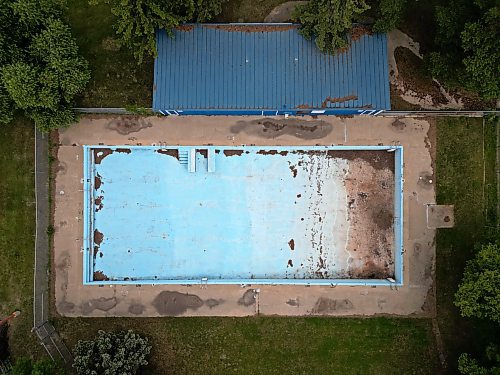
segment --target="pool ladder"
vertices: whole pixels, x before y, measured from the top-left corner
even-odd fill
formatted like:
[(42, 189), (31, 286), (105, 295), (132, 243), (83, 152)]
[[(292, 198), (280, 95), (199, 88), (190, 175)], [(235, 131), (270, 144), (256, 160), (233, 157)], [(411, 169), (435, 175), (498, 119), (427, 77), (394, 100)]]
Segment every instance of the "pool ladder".
[[(189, 172), (196, 172), (196, 154), (197, 148), (191, 148), (189, 149), (182, 149), (178, 150), (179, 162), (182, 165), (187, 165)], [(209, 173), (215, 172), (215, 154), (213, 149), (207, 149), (208, 166), (207, 167)]]

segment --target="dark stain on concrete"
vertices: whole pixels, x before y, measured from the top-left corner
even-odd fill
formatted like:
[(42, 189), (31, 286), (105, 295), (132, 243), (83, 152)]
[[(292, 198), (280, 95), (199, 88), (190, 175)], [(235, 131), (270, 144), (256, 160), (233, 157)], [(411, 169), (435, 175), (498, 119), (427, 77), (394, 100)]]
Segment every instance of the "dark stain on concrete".
[(287, 304), (294, 307), (299, 307), (299, 300), (297, 299), (290, 299), (285, 303)]
[(137, 315), (141, 315), (144, 311), (144, 305), (137, 303), (130, 305), (128, 311), (132, 314)]
[(65, 298), (58, 304), (58, 312), (62, 314), (63, 315), (68, 313), (72, 313), (74, 310), (75, 304), (70, 302), (67, 302)]
[(148, 121), (141, 117), (135, 116), (122, 116), (117, 119), (113, 120), (106, 124), (106, 128), (117, 132), (122, 135), (127, 135), (134, 132), (138, 132), (143, 129), (147, 128), (152, 127), (152, 123)]
[(271, 139), (285, 135), (288, 135), (296, 137), (300, 139), (319, 139), (323, 138), (332, 132), (334, 126), (322, 120), (286, 119), (263, 118), (265, 119), (261, 119), (248, 121), (240, 121), (231, 127), (230, 131), (234, 134), (245, 133), (249, 135), (258, 136), (264, 138)]
[(391, 125), (396, 129), (396, 130), (401, 131), (405, 129), (406, 125), (400, 118), (397, 118), (397, 119), (393, 121)]
[(255, 299), (255, 293), (253, 289), (248, 289), (238, 301), (238, 304), (246, 306), (250, 306), (255, 304), (256, 300)]
[(108, 311), (115, 307), (117, 303), (117, 301), (115, 297), (107, 298), (102, 297), (98, 299), (92, 299), (82, 304), (81, 309), (82, 309), (82, 313), (85, 315), (89, 314), (95, 310)]
[(421, 172), (419, 175), (419, 179), (417, 183), (419, 187), (421, 187), (427, 190), (432, 188), (434, 181), (433, 175), (431, 173), (425, 172)]
[(224, 303), (224, 300), (220, 299), (211, 299), (213, 298), (205, 300), (205, 305), (209, 307), (211, 309), (215, 307), (220, 305), (220, 304)]
[(312, 312), (316, 314), (329, 313), (340, 311), (345, 311), (352, 310), (354, 306), (353, 306), (352, 302), (348, 299), (339, 299), (341, 300), (327, 298), (325, 297), (320, 297), (317, 301), (314, 307)]
[(153, 306), (156, 308), (157, 312), (161, 315), (179, 315), (185, 313), (189, 309), (196, 310), (201, 307), (205, 303), (197, 295), (189, 294), (185, 294), (177, 292), (163, 291), (157, 295), (153, 302)]

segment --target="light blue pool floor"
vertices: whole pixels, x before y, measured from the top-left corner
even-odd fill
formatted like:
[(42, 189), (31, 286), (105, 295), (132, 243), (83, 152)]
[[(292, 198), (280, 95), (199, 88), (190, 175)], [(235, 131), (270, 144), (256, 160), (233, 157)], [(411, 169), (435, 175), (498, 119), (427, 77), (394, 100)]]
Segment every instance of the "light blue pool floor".
[(324, 152), (306, 152), (281, 149), (280, 153), (251, 147), (239, 150), (218, 147), (207, 150), (144, 148), (134, 148), (110, 151), (94, 149), (93, 207), (94, 253), (94, 280), (169, 280), (224, 279), (349, 278), (349, 253), (346, 249), (349, 233), (348, 202), (344, 179), (349, 170), (349, 160), (330, 157)]

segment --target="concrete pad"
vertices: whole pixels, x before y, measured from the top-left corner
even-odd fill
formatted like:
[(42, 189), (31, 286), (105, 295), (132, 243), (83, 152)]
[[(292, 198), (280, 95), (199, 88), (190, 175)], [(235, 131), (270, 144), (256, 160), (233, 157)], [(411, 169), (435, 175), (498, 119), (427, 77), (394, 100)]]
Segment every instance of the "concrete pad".
[(427, 205), (427, 224), (428, 228), (436, 229), (439, 228), (450, 228), (454, 227), (454, 205)]
[[(58, 153), (59, 168), (55, 179), (54, 200), (55, 204), (54, 229), (55, 304), (58, 313), (65, 316), (243, 316), (259, 314), (300, 315), (346, 315), (367, 316), (379, 314), (428, 316), (434, 314), (432, 291), (435, 253), (435, 229), (428, 228), (426, 216), (427, 205), (436, 203), (434, 184), (421, 184), (421, 175), (433, 176), (431, 154), (432, 140), (427, 139), (430, 125), (426, 120), (407, 118), (400, 120), (391, 118), (365, 117), (344, 118), (332, 117), (317, 119), (312, 118), (264, 119), (257, 117), (150, 117), (146, 118), (124, 117), (88, 116), (72, 127), (60, 132), (60, 145)], [(400, 287), (329, 286), (215, 285), (142, 285), (83, 286), (83, 274), (82, 237), (83, 233), (82, 148), (84, 144), (129, 145), (163, 144), (168, 145), (341, 145), (401, 145), (404, 149), (404, 285)]]

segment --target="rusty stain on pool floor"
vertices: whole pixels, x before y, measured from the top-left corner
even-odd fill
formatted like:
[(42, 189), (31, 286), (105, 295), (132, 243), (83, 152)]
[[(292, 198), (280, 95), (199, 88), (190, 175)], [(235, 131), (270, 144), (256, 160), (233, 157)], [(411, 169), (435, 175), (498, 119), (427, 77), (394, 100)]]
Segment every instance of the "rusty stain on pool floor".
[[(385, 149), (353, 150), (319, 147), (224, 147), (220, 146), (172, 147), (108, 147), (86, 146), (92, 167), (87, 177), (89, 204), (87, 233), (92, 233), (86, 251), (94, 254), (87, 263), (91, 281), (140, 281), (144, 283), (160, 283), (165, 280), (231, 280), (236, 284), (238, 280), (371, 279), (394, 278), (395, 237), (394, 233), (395, 165), (394, 153)], [(181, 298), (188, 298), (191, 309), (200, 304), (191, 297), (173, 297), (169, 295), (160, 298), (155, 305), (159, 311), (166, 308), (173, 315)]]

